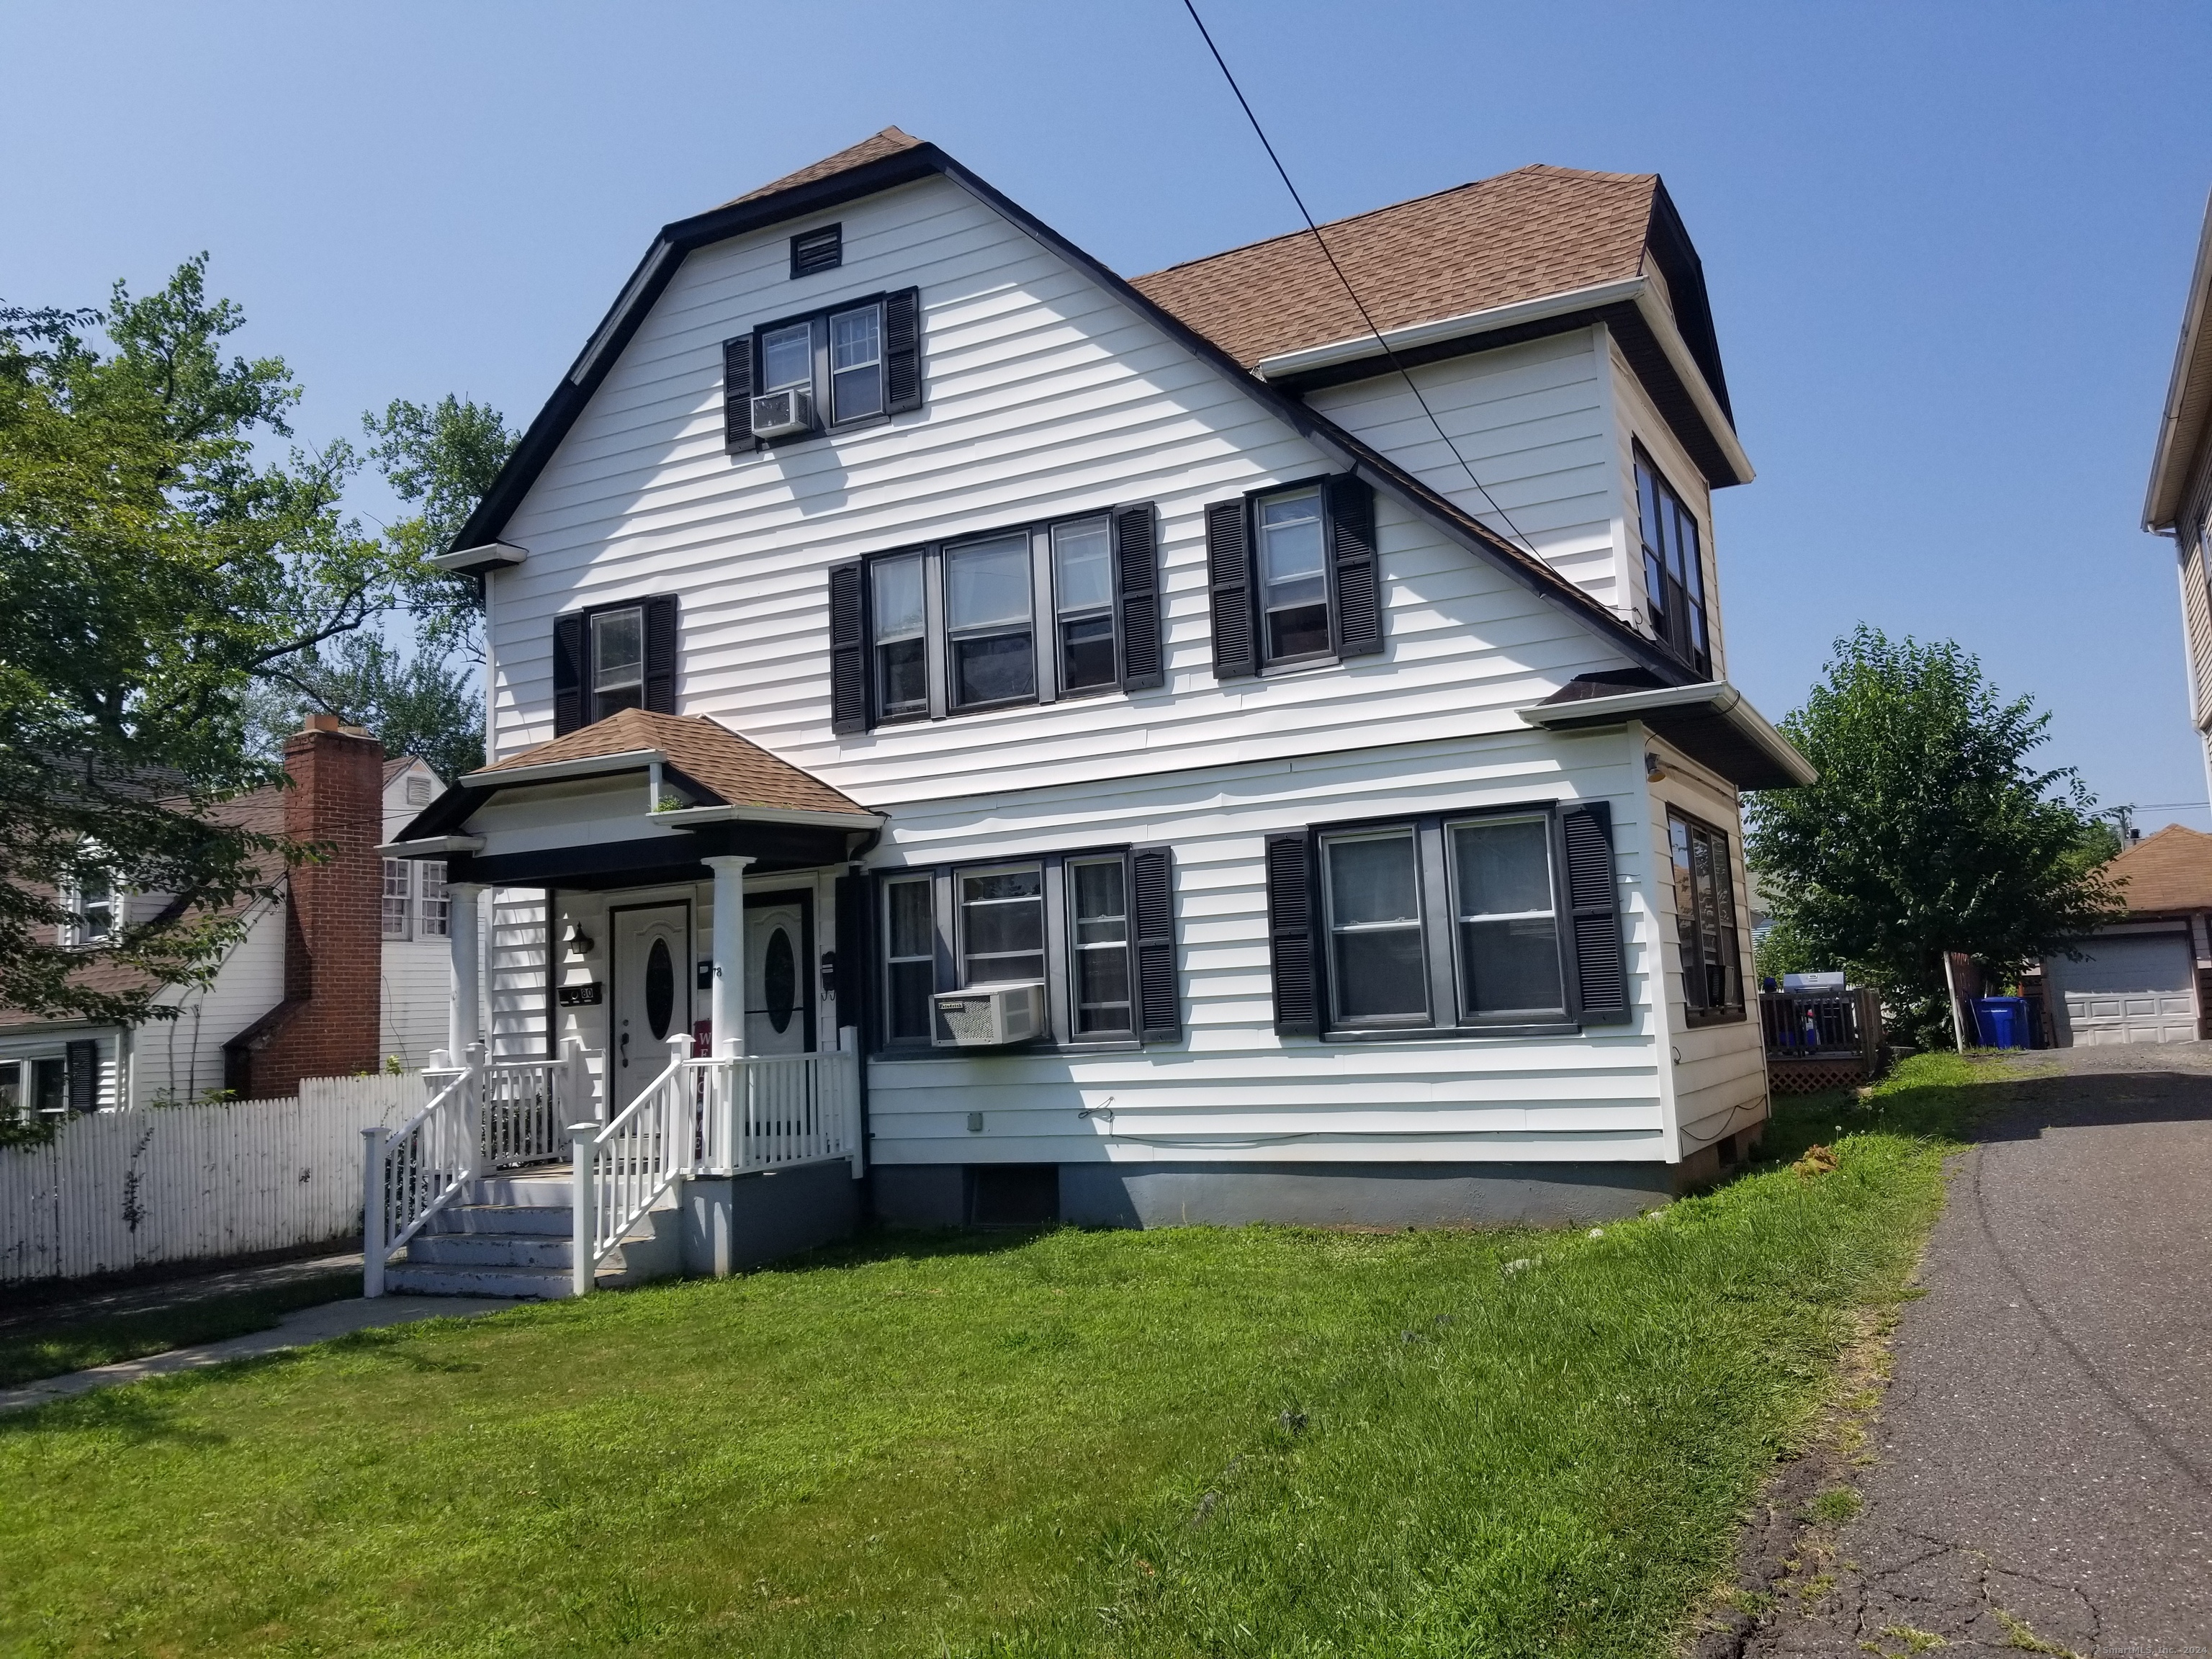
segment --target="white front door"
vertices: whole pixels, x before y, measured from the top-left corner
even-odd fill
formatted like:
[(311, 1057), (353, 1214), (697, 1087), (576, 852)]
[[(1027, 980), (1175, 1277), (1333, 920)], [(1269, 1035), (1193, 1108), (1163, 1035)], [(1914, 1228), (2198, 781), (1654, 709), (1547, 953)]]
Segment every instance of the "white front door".
[(805, 908), (802, 900), (748, 904), (746, 913), (745, 1045), (748, 1054), (766, 1055), (808, 1052), (812, 1007), (811, 963), (807, 960)]
[(692, 970), (689, 906), (679, 904), (617, 910), (613, 917), (613, 1019), (611, 1063), (611, 1115), (623, 1109), (666, 1067), (670, 1060), (669, 1037), (690, 1033)]

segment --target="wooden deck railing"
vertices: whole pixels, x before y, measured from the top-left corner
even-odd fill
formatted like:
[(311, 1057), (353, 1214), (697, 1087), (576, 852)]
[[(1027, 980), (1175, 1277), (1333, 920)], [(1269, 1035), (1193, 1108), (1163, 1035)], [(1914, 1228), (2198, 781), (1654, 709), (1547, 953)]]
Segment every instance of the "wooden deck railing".
[(1870, 1079), (1880, 1071), (1882, 1028), (1878, 996), (1870, 988), (1851, 987), (1837, 989), (1765, 992), (1759, 999), (1764, 1045), (1771, 1073), (1778, 1066), (1808, 1069), (1801, 1063), (1822, 1061), (1824, 1073), (1851, 1068), (1861, 1079)]

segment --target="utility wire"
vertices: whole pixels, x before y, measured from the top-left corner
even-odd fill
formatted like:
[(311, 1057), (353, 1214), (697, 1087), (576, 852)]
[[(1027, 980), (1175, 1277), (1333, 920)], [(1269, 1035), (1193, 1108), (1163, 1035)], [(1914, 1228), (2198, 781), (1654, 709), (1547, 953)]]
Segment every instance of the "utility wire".
[(1542, 556), (1474, 472), (1466, 457), (1445, 429), (1410, 374), (1389, 343), (1331, 250), (1200, 16), (1193, 0), (1182, 0), (1186, 9), (1336, 277), (1391, 365), (1398, 372), (1439, 437), (1457, 460), (1475, 489), (1524, 549), (1540, 560)]

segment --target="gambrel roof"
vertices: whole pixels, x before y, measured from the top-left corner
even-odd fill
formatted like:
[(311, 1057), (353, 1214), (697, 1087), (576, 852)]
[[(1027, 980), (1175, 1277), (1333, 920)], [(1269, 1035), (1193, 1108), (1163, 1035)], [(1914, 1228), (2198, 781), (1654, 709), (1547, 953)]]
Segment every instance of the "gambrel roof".
[[(1566, 611), (1669, 685), (1694, 678), (1674, 656), (1533, 553), (1510, 542), (1411, 472), (1305, 404), (1293, 392), (1252, 373), (1229, 349), (1072, 243), (935, 146), (893, 128), (702, 215), (665, 226), (575, 362), (530, 427), (441, 563), (455, 569), (495, 568), (510, 561), (511, 550), (497, 545), (500, 532), (690, 252), (934, 175), (957, 185), (1114, 294), (1335, 460), (1541, 599)], [(1641, 364), (1634, 339), (1624, 338), (1624, 349), (1671, 422), (1698, 403), (1674, 379), (1662, 346), (1650, 344)], [(1713, 441), (1701, 416), (1680, 427), (1692, 453), (1716, 484), (1749, 477), (1729, 430), (1724, 445)], [(1635, 305), (1547, 319), (1542, 332), (1607, 319), (1634, 331)], [(1653, 177), (1644, 198), (1650, 225), (1660, 226), (1663, 192)], [(1717, 362), (1715, 383), (1702, 389), (1707, 401), (1718, 396)], [(1504, 343), (1493, 333), (1482, 336), (1486, 346)]]

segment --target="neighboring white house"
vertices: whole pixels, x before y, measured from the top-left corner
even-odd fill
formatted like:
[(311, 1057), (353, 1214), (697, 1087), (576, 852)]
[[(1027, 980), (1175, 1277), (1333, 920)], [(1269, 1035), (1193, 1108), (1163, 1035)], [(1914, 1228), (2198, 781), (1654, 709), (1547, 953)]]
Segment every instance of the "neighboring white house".
[[(593, 1054), (604, 1115), (659, 1072), (672, 1035), (763, 1054), (862, 1045), (872, 1204), (890, 1220), (1447, 1222), (1632, 1211), (1717, 1170), (1756, 1135), (1769, 1110), (1758, 1022), (1745, 1013), (1749, 948), (1737, 792), (1808, 782), (1808, 766), (1730, 685), (1711, 492), (1747, 481), (1696, 252), (1657, 177), (1531, 167), (1325, 227), (1335, 253), (1452, 442), (1446, 444), (1304, 234), (1123, 281), (933, 147), (896, 131), (661, 233), (442, 564), (484, 579), (491, 757), (392, 837), (387, 857), (451, 863), (459, 984), (477, 983), (473, 912), (485, 892), (491, 1052), (520, 1059), (578, 1038)], [(715, 918), (737, 906), (744, 943), (715, 960)]]
[[(246, 907), (244, 930), (207, 984), (166, 992), (159, 1000), (179, 1008), (179, 1017), (133, 1028), (41, 1021), (15, 1011), (0, 1010), (0, 1112), (22, 1109), (83, 1111), (190, 1101), (240, 1084), (236, 1041), (288, 1004), (287, 951), (307, 955), (296, 939), (288, 944), (289, 879), (275, 896)], [(388, 1055), (417, 1069), (446, 1038), (450, 969), (441, 867), (430, 860), (414, 866), (386, 863), (380, 946), (368, 904), (374, 902), (373, 876), (348, 884), (339, 902), (363, 907), (357, 926), (333, 934), (318, 964), (328, 986), (339, 984), (343, 955), (363, 949), (376, 952), (377, 1053), (343, 1055), (332, 1068), (352, 1069)], [(295, 787), (251, 792), (222, 808), (226, 817), (263, 833), (327, 836), (351, 809), (349, 796), (326, 789), (327, 800), (286, 800), (316, 786), (295, 776)], [(356, 828), (349, 841), (365, 855), (436, 796), (443, 783), (420, 757), (382, 761), (379, 817)], [(70, 943), (95, 944), (167, 902), (158, 896), (102, 892), (74, 895)]]

